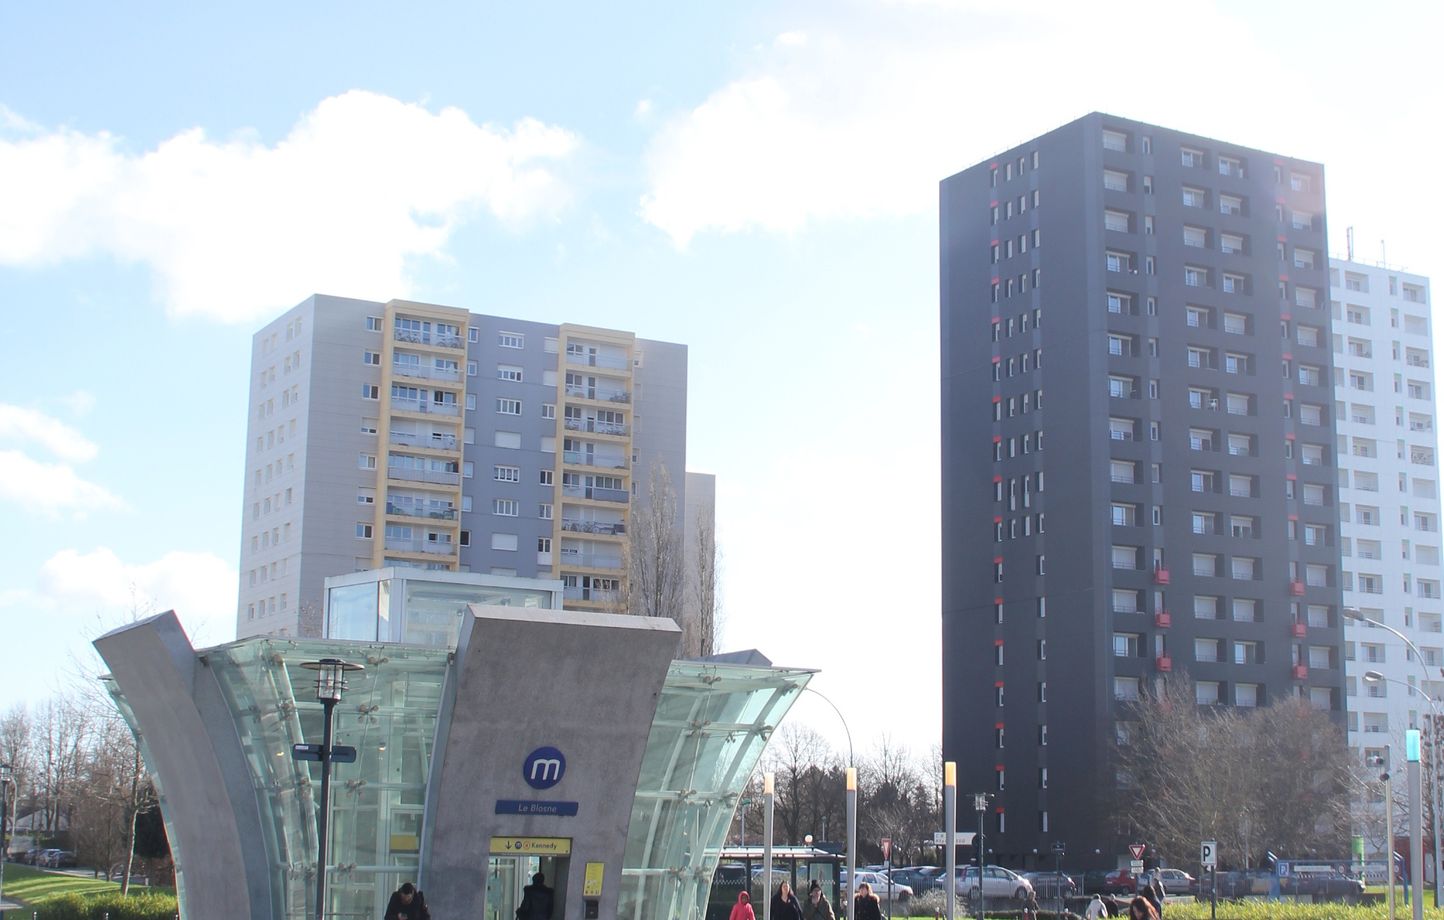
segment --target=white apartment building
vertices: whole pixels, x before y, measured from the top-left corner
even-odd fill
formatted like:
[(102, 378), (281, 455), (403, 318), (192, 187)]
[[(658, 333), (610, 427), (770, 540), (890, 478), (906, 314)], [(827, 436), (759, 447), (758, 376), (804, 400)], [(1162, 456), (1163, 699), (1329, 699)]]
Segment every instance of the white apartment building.
[[(1364, 756), (1381, 753), (1387, 744), (1401, 752), (1404, 729), (1421, 727), (1430, 707), (1417, 688), (1444, 704), (1444, 611), (1436, 408), (1428, 279), (1388, 268), (1343, 260), (1330, 260), (1339, 488), (1341, 576), (1344, 604), (1405, 634), (1423, 654), (1421, 662), (1401, 639), (1371, 624), (1345, 619), (1346, 710), (1349, 743)], [(1327, 407), (1300, 406), (1302, 414), (1327, 411)], [(1385, 680), (1365, 681), (1369, 671), (1381, 672)], [(1303, 614), (1311, 619), (1328, 613), (1310, 609)], [(1327, 539), (1327, 534), (1305, 534), (1304, 539)]]

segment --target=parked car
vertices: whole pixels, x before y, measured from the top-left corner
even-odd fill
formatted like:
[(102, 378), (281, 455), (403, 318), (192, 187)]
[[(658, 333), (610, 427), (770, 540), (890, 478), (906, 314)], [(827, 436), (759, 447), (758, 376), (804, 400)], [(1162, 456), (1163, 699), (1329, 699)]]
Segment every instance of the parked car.
[(1055, 899), (1060, 897), (1073, 897), (1079, 893), (1079, 885), (1073, 878), (1066, 874), (1044, 871), (1024, 873), (1023, 877), (1031, 884), (1038, 899), (1042, 900)]
[(1167, 895), (1196, 895), (1198, 891), (1198, 879), (1182, 870), (1173, 868), (1164, 868), (1157, 870)]
[(1131, 895), (1137, 893), (1137, 879), (1129, 869), (1121, 868), (1107, 873), (1102, 884), (1101, 893), (1108, 895)]
[(1090, 896), (1095, 893), (1102, 894), (1109, 871), (1104, 869), (1087, 870), (1077, 877), (1081, 885), (1083, 895)]
[[(1270, 885), (1270, 880), (1268, 871), (1252, 870), (1217, 872), (1218, 897), (1222, 899), (1235, 899), (1255, 895), (1267, 895)], [(1212, 884), (1208, 875), (1199, 880), (1196, 896), (1203, 901), (1212, 897)]]
[(985, 898), (1008, 898), (1023, 900), (1033, 893), (1033, 887), (1027, 879), (1011, 870), (998, 866), (986, 866), (980, 884), (977, 866), (959, 867), (956, 879), (955, 891), (957, 895), (975, 901), (981, 896)]
[(1333, 870), (1322, 872), (1300, 872), (1282, 877), (1280, 881), (1280, 892), (1285, 895), (1303, 895), (1312, 897), (1316, 900), (1358, 902), (1364, 894), (1365, 886), (1362, 881)]
[[(900, 905), (905, 904), (914, 897), (914, 891), (910, 886), (900, 883), (895, 877), (890, 888), (885, 874), (879, 872), (859, 870), (857, 874), (859, 884), (866, 883), (885, 906), (891, 903)], [(842, 893), (845, 899), (851, 897), (851, 885), (843, 872)]]
[[(921, 894), (940, 886), (937, 867), (925, 866), (893, 868), (890, 874), (895, 884), (900, 883), (910, 887), (917, 894)], [(885, 871), (884, 876), (890, 875)]]

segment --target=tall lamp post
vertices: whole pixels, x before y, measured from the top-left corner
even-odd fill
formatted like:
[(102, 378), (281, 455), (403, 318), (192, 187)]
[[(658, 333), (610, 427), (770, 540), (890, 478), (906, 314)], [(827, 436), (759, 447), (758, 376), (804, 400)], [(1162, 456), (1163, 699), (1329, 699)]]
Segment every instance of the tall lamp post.
[(0, 904), (3, 904), (4, 878), (4, 864), (8, 857), (9, 809), (9, 789), (14, 783), (12, 766), (8, 763), (0, 763)]
[(946, 920), (955, 920), (956, 898), (956, 793), (956, 761), (946, 761), (944, 765), (944, 783), (943, 794), (945, 838), (946, 842), (945, 869), (947, 882), (945, 888)]
[(846, 857), (845, 869), (848, 888), (848, 903), (843, 905), (844, 912), (848, 917), (852, 915), (851, 905), (856, 895), (855, 875), (856, 871), (857, 793), (857, 773), (849, 725), (837, 705), (824, 694), (810, 686), (804, 686), (804, 690), (812, 693), (819, 697), (833, 709), (843, 726), (849, 747), (845, 786), (847, 824)]
[[(1365, 616), (1356, 608), (1345, 607), (1342, 612), (1345, 618), (1367, 623), (1384, 630), (1404, 642), (1411, 651), (1421, 673), (1422, 681), (1420, 688), (1409, 688), (1420, 693), (1430, 703), (1432, 752), (1431, 763), (1431, 801), (1435, 908), (1441, 905), (1441, 887), (1444, 883), (1444, 862), (1441, 858), (1440, 830), (1441, 826), (1440, 812), (1441, 800), (1440, 789), (1439, 740), (1438, 736), (1440, 715), (1436, 702), (1427, 695), (1422, 688), (1422, 683), (1429, 682), (1429, 672), (1421, 652), (1412, 640), (1402, 632), (1382, 622)], [(1372, 671), (1365, 674), (1365, 681), (1369, 680), (1369, 674), (1376, 674), (1380, 672)], [(1390, 859), (1392, 855), (1393, 840), (1389, 844)], [(1444, 676), (1443, 668), (1440, 676)]]
[(293, 756), (303, 759), (316, 759), (321, 763), (321, 790), (317, 820), (318, 853), (315, 908), (315, 920), (324, 920), (327, 890), (326, 877), (328, 858), (328, 823), (331, 762), (335, 759), (345, 762), (355, 761), (355, 748), (333, 746), (333, 712), (347, 688), (347, 674), (362, 670), (364, 666), (334, 658), (302, 663), (302, 667), (316, 672), (316, 694), (323, 707), (323, 739), (320, 746), (305, 745), (293, 750)]

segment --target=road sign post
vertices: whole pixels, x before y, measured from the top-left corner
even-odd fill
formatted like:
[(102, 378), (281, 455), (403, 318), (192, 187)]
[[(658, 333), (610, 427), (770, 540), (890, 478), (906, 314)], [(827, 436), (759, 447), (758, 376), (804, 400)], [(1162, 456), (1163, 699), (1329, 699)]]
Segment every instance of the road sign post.
[(1200, 847), (1200, 861), (1201, 869), (1209, 873), (1211, 884), (1211, 918), (1216, 919), (1217, 895), (1217, 842), (1213, 840), (1203, 840)]

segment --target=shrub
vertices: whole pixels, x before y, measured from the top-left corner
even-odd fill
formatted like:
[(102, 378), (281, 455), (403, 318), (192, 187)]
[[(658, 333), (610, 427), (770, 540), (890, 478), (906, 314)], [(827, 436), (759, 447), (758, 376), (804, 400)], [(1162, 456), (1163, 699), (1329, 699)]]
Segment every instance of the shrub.
[(174, 920), (177, 915), (177, 904), (174, 895), (147, 893), (123, 897), (117, 892), (87, 897), (72, 893), (46, 900), (36, 912), (37, 920), (104, 920), (108, 914), (109, 920)]

